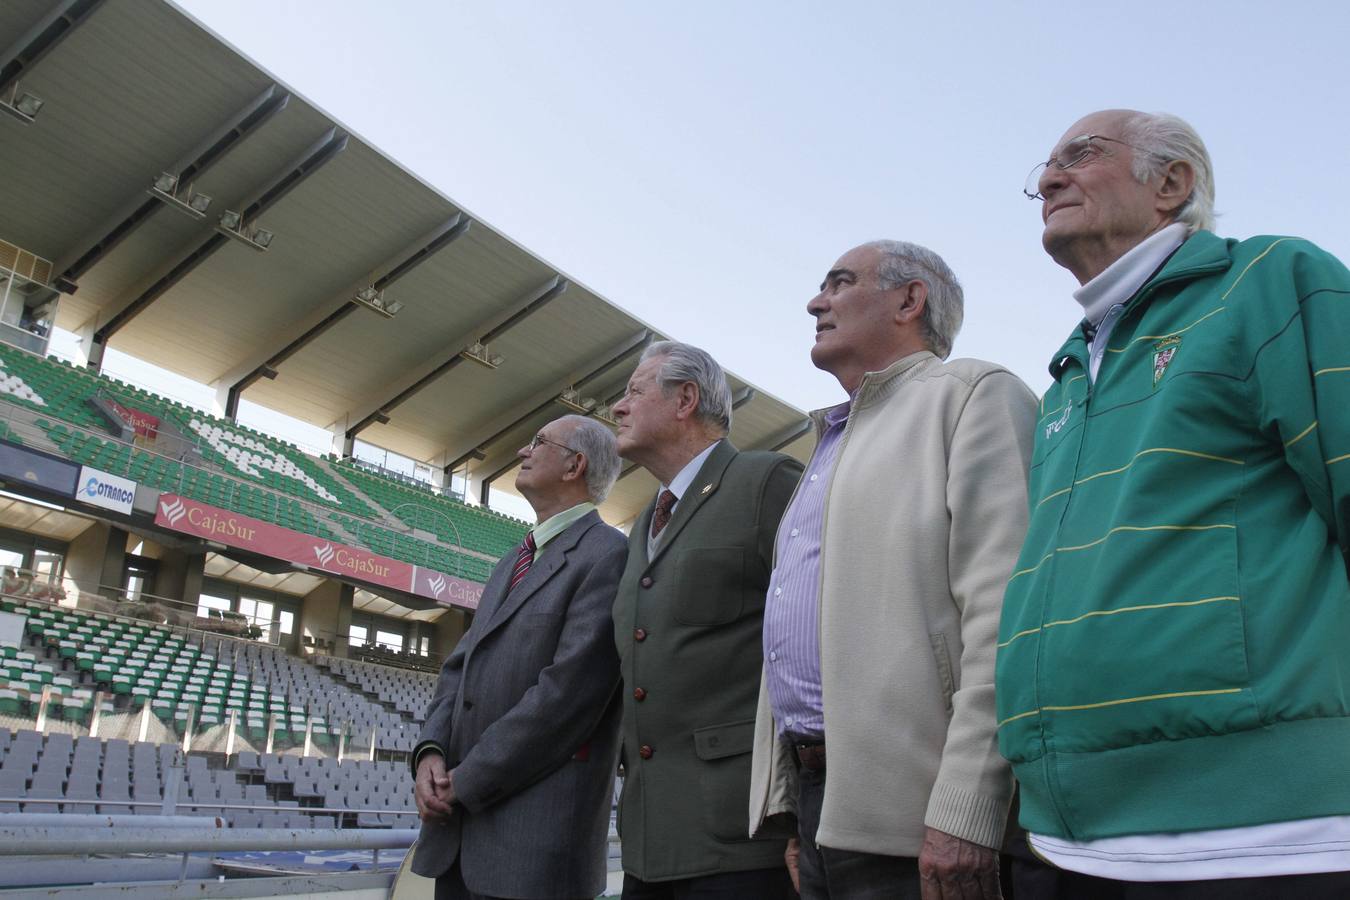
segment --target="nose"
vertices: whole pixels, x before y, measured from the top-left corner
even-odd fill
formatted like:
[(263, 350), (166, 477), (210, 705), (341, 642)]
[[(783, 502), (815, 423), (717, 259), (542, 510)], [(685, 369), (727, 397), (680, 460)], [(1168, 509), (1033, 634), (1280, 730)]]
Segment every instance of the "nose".
[(806, 311), (815, 318), (828, 310), (829, 306), (828, 300), (823, 290), (807, 302)]
[(1063, 187), (1069, 179), (1068, 170), (1062, 169), (1056, 165), (1049, 165), (1042, 173), (1037, 184), (1038, 190), (1044, 198), (1048, 198)]
[(532, 453), (529, 443), (526, 443), (519, 448), (517, 452), (517, 456), (522, 459), (528, 459)]
[(611, 413), (616, 420), (620, 420), (627, 416), (629, 412), (628, 407), (628, 397), (626, 393), (620, 400), (611, 406)]

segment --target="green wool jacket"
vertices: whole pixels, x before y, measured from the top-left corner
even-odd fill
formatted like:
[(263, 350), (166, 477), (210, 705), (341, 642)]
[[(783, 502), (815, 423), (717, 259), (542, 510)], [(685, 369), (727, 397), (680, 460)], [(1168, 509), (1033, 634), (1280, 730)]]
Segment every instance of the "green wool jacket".
[(618, 812), (624, 871), (644, 881), (666, 881), (721, 873), (783, 866), (784, 839), (749, 839), (746, 819), (754, 727), (762, 662), (762, 622), (777, 526), (803, 469), (799, 461), (779, 453), (739, 450), (723, 439), (707, 458), (666, 527), (654, 555), (648, 556), (647, 542), (654, 502), (633, 522), (626, 565), (612, 610), (623, 685), (622, 760), (626, 774)]
[(1021, 824), (1030, 831), (1079, 841), (1133, 834), (1227, 828), (1350, 813), (1350, 592), (1345, 554), (1350, 541), (1350, 272), (1336, 259), (1300, 238), (1259, 237), (1238, 243), (1201, 231), (1190, 237), (1129, 302), (1111, 337), (1095, 383), (1087, 378), (1088, 344), (1080, 328), (1057, 353), (1051, 369), (1055, 382), (1042, 401), (1031, 468), (1029, 533), (1006, 592), (996, 665), (999, 744), (1021, 785)]

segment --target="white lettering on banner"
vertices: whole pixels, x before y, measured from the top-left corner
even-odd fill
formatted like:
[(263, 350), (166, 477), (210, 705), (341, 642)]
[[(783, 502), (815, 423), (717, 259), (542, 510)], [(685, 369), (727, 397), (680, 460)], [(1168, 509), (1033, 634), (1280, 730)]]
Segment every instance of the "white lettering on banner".
[(190, 428), (201, 437), (230, 464), (243, 473), (256, 478), (263, 478), (262, 470), (268, 470), (303, 484), (312, 492), (330, 503), (339, 503), (339, 498), (322, 486), (308, 473), (298, 466), (289, 458), (249, 435), (204, 422), (194, 417), (189, 423)]
[(77, 490), (77, 498), (88, 504), (127, 514), (131, 514), (137, 482), (86, 466), (81, 466)]

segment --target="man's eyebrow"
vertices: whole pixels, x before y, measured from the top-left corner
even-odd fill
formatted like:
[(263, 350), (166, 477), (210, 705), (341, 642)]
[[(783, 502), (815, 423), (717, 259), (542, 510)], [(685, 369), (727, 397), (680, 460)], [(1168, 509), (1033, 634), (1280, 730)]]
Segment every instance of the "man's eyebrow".
[(827, 285), (832, 281), (845, 276), (856, 278), (856, 273), (851, 269), (840, 267), (841, 268), (830, 269), (821, 285), (821, 290), (824, 290)]

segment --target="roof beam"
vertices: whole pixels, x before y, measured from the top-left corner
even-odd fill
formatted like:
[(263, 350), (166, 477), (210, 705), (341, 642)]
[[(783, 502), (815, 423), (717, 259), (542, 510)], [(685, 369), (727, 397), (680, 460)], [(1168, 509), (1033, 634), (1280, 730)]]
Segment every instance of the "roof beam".
[[(186, 184), (202, 175), (244, 139), (287, 105), (291, 95), (272, 84), (205, 137), (191, 150), (165, 170), (178, 176), (179, 183)], [(163, 206), (162, 202), (142, 191), (132, 198), (93, 234), (75, 245), (88, 248), (74, 260), (59, 260), (54, 268), (60, 272), (53, 285), (65, 293), (74, 293), (78, 287), (77, 280)], [(154, 178), (156, 172), (147, 172), (147, 184)]]
[(351, 441), (362, 431), (377, 421), (386, 421), (391, 411), (463, 362), (462, 353), (475, 343), (488, 344), (562, 294), (568, 288), (568, 281), (556, 275), (509, 307), (471, 329), (457, 341), (448, 342), (453, 346), (458, 343), (461, 347), (447, 358), (413, 377), (411, 383), (386, 400), (375, 404), (365, 412), (361, 418), (345, 432), (346, 441)]
[[(475, 443), (475, 449), (489, 446), (515, 430), (521, 425), (537, 417), (556, 403), (560, 392), (569, 387), (580, 387), (605, 375), (635, 352), (645, 348), (652, 338), (652, 333), (645, 329), (625, 341), (613, 347), (602, 357), (603, 361), (580, 378), (572, 377), (561, 379), (535, 395), (528, 411), (502, 424), (498, 424), (489, 436)], [(485, 497), (486, 486), (519, 463), (519, 459), (513, 456), (511, 460), (483, 479)]]
[[(365, 282), (358, 284), (338, 297), (339, 306), (259, 363), (228, 388), (225, 415), (232, 420), (236, 417), (241, 393), (262, 377), (275, 378), (278, 366), (357, 309), (352, 299), (354, 292), (366, 286)], [(370, 286), (381, 292), (428, 259), (470, 230), (472, 220), (457, 212), (450, 220), (381, 267), (389, 270)]]
[[(127, 303), (94, 333), (91, 350), (91, 365), (97, 365), (108, 342), (117, 332), (185, 277), (230, 239), (220, 233), (215, 232), (199, 246), (173, 265), (147, 288)], [(240, 217), (247, 224), (271, 207), (345, 148), (349, 140), (348, 135), (332, 127), (293, 162), (278, 172), (246, 205)]]
[[(733, 394), (732, 401), (732, 411), (736, 410), (753, 399), (756, 395), (755, 389), (749, 386), (745, 386)], [(630, 474), (639, 467), (636, 463), (631, 463), (622, 469), (616, 480), (616, 482)]]
[(0, 59), (0, 91), (7, 89), (24, 76), (45, 56), (87, 19), (89, 15), (101, 6), (105, 0), (61, 0), (31, 28), (5, 50)]
[(756, 449), (763, 449), (778, 452), (812, 430), (814, 422), (809, 418), (805, 418), (791, 425), (761, 442)]

